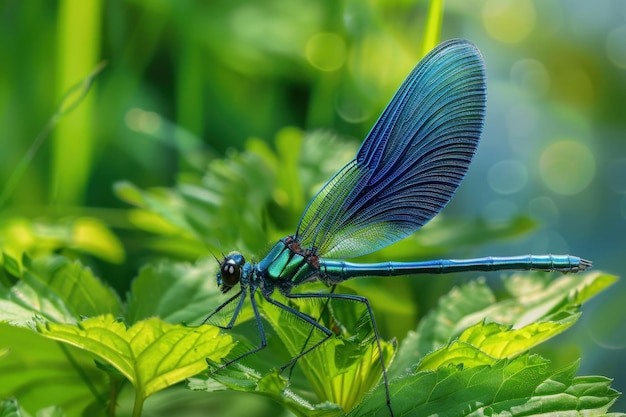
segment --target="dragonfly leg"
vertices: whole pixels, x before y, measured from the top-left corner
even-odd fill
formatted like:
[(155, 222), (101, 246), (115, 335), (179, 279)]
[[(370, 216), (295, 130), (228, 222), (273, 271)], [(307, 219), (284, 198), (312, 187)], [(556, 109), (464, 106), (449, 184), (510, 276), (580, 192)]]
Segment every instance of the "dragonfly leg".
[[(364, 304), (367, 309), (372, 325), (376, 341), (382, 372), (385, 389), (387, 406), (390, 412), (390, 415), (393, 417), (393, 410), (391, 406), (391, 402), (388, 379), (382, 348), (374, 314), (368, 299), (362, 296), (347, 294), (321, 293), (309, 293), (307, 294), (284, 294), (289, 298), (325, 298), (329, 299), (333, 298), (358, 302)], [(308, 349), (307, 352), (318, 346), (321, 343), (317, 343), (313, 348)]]
[[(312, 336), (315, 329), (314, 327), (311, 327), (310, 331), (298, 355), (292, 362), (289, 368), (288, 380), (290, 380), (294, 368), (296, 364), (298, 359), (306, 353), (305, 350)], [(328, 307), (329, 299), (327, 299), (324, 304), (316, 321), (319, 325), (321, 318), (325, 313)], [(334, 293), (335, 289), (336, 289), (336, 285), (332, 285), (331, 290), (330, 288), (330, 293)]]
[[(236, 362), (263, 349), (267, 346), (267, 342), (262, 321), (254, 296), (255, 290), (250, 290), (250, 298), (260, 337), (260, 345), (253, 349), (225, 362), (211, 372), (212, 374), (222, 369), (227, 367)], [(233, 317), (229, 325), (231, 329), (243, 302), (240, 301), (235, 312), (233, 313)], [(240, 299), (245, 300), (245, 296)], [(231, 302), (234, 298), (229, 299)], [(225, 306), (223, 305), (219, 307)]]
[(241, 296), (240, 300), (229, 322), (226, 326), (215, 324), (216, 327), (223, 329), (228, 330), (232, 329), (242, 307), (243, 303), (245, 299), (245, 293), (242, 297), (243, 290), (240, 290), (239, 292), (230, 298), (219, 306), (210, 314), (202, 321), (201, 325), (209, 323), (211, 318), (237, 298)]
[[(295, 364), (299, 358), (316, 348), (330, 338), (333, 334), (331, 330), (318, 323), (314, 318), (306, 314), (292, 308), (266, 295), (263, 297), (269, 302), (277, 307), (282, 309), (298, 317), (324, 333), (325, 337), (309, 348), (303, 351), (295, 357), (279, 368), (281, 372), (287, 368)], [(286, 297), (291, 298), (299, 298), (300, 295), (295, 296), (293, 295), (285, 294)]]

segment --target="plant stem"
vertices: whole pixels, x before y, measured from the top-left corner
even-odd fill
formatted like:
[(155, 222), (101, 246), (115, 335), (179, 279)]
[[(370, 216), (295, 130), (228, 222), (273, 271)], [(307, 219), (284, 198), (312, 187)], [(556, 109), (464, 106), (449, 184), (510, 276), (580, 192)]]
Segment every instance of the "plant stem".
[(108, 413), (109, 417), (115, 417), (117, 401), (117, 399), (120, 389), (121, 382), (114, 375), (110, 375), (110, 392), (108, 406)]
[(97, 400), (103, 407), (106, 405), (106, 401), (100, 393), (87, 374), (84, 370), (76, 360), (71, 353), (64, 343), (58, 342), (58, 345), (63, 353), (66, 357), (72, 366), (76, 371)]
[(140, 417), (142, 413), (143, 404), (145, 400), (145, 398), (142, 392), (136, 390), (135, 395), (135, 399), (133, 408), (132, 417)]

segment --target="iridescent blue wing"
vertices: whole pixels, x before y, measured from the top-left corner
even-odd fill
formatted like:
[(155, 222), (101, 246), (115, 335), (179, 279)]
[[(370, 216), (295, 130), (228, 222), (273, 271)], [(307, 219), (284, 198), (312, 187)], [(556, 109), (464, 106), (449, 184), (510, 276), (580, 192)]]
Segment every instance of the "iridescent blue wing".
[(310, 202), (301, 219), (295, 237), (303, 247), (315, 248), (320, 256), (348, 258), (373, 252), (413, 233), (438, 213), (450, 200), (466, 173), (478, 143), (484, 120), (486, 95), (484, 64), (477, 48), (466, 40), (452, 40), (441, 44), (420, 61), (398, 90), (365, 140), (355, 158), (338, 172)]

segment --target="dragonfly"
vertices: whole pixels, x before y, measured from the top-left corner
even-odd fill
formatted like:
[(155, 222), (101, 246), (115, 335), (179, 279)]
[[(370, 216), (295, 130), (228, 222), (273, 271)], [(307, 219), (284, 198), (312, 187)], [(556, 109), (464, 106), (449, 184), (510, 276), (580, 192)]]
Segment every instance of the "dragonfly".
[(374, 252), (412, 234), (440, 212), (453, 196), (465, 176), (479, 142), (486, 110), (486, 82), (484, 61), (477, 47), (468, 40), (454, 39), (439, 44), (419, 62), (399, 88), (363, 142), (354, 159), (337, 172), (311, 200), (302, 215), (295, 233), (279, 240), (259, 262), (249, 262), (240, 252), (233, 252), (218, 260), (217, 284), (225, 295), (238, 285), (238, 291), (206, 318), (205, 322), (230, 305), (231, 319), (221, 328), (232, 329), (246, 301), (250, 302), (260, 340), (259, 345), (222, 364), (223, 368), (265, 348), (267, 341), (255, 293), (260, 293), (264, 300), (287, 313), (295, 316), (321, 332), (322, 337), (282, 367), (281, 371), (294, 364), (296, 360), (319, 346), (334, 334), (317, 319), (273, 298), (272, 294), (277, 290), (289, 300), (338, 299), (360, 303), (369, 317), (378, 351), (389, 414), (393, 416), (392, 401), (383, 352), (374, 314), (367, 298), (363, 296), (330, 292), (292, 293), (294, 288), (304, 283), (318, 280), (331, 287), (350, 279), (360, 277), (390, 277), (421, 274), (437, 274), (472, 271), (523, 270), (557, 271), (571, 273), (591, 268), (591, 261), (568, 255), (530, 255), (506, 257), (485, 257), (470, 259), (446, 259), (412, 262), (355, 263), (344, 260)]

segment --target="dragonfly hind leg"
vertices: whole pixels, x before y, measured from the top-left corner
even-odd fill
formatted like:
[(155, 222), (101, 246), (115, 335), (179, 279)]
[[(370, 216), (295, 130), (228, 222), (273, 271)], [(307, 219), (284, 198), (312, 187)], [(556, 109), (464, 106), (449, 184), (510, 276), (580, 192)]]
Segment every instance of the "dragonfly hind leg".
[[(297, 356), (292, 362), (289, 369), (288, 380), (290, 380), (294, 369), (298, 359), (302, 357), (306, 352), (306, 348), (312, 336), (315, 329), (316, 328), (312, 327), (311, 328), (307, 337), (303, 344), (302, 348)], [(322, 317), (326, 312), (330, 300), (327, 298), (322, 307), (316, 321), (318, 325)], [(335, 289), (336, 289), (336, 285), (332, 285), (329, 293), (334, 293)], [(319, 345), (317, 343), (314, 347)]]
[[(386, 401), (391, 417), (395, 416), (391, 404), (391, 400), (387, 373), (382, 348), (374, 314), (368, 299), (366, 297), (349, 294), (321, 293), (305, 293), (303, 294), (284, 294), (287, 298), (294, 299), (314, 299), (312, 298), (339, 299), (362, 303), (366, 307), (373, 329), (382, 370), (383, 381), (385, 386)], [(290, 361), (292, 363), (324, 342), (326, 338), (306, 350), (306, 351)], [(315, 327), (326, 330), (332, 333), (331, 331), (318, 323), (312, 323)], [(294, 310), (284, 305), (289, 310)], [(301, 312), (296, 315), (301, 315)]]
[[(268, 296), (264, 295), (265, 300), (279, 308), (303, 320), (315, 328), (324, 333), (324, 337), (313, 345), (306, 349), (303, 347), (302, 351), (297, 355), (279, 368), (281, 373), (288, 368), (293, 366), (298, 360), (300, 358), (316, 348), (329, 339), (333, 334), (331, 330), (318, 323), (313, 317), (294, 309)], [(295, 295), (285, 294), (286, 297), (291, 298), (300, 298), (300, 295)], [(305, 347), (308, 342), (309, 337), (306, 342)]]

